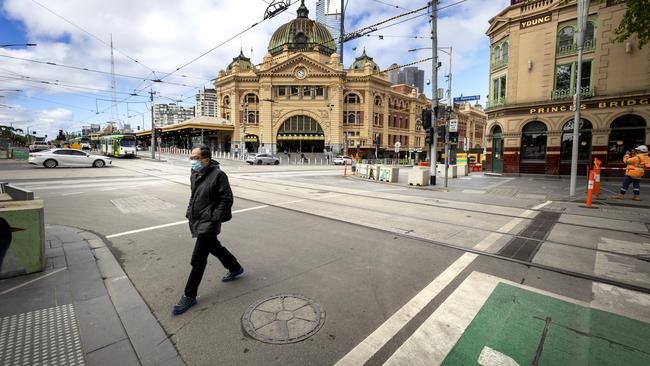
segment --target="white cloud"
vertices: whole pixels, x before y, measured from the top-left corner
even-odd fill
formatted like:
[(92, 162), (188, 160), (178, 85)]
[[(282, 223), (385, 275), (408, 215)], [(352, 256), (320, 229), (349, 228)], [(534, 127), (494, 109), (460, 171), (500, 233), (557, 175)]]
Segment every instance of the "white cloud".
[[(37, 0), (42, 4), (106, 42), (113, 36), (114, 47), (142, 63), (137, 64), (119, 52), (115, 53), (115, 73), (151, 78), (150, 69), (169, 72), (261, 20), (268, 3), (262, 0), (219, 1), (215, 0), (195, 0), (188, 2), (165, 0), (114, 0), (110, 1), (88, 0)], [(0, 116), (20, 112), (21, 118), (40, 118), (37, 125), (76, 128), (85, 122), (104, 122), (110, 118), (110, 102), (94, 101), (94, 97), (110, 100), (110, 93), (60, 87), (39, 83), (8, 79), (26, 75), (37, 81), (56, 81), (105, 90), (110, 90), (110, 77), (104, 75), (2, 58), (0, 65), (0, 83), (7, 87), (25, 90), (27, 95), (78, 105), (83, 108), (68, 116), (50, 114), (62, 112), (59, 108), (49, 109), (35, 100), (3, 98), (3, 102), (23, 103), (12, 109), (0, 109)], [(39, 6), (32, 0), (4, 0), (1, 7), (5, 16), (23, 23), (29, 40), (39, 46), (22, 50), (0, 49), (0, 54), (110, 71), (110, 49), (106, 45)], [(454, 46), (454, 79), (461, 82), (463, 73), (482, 64), (479, 54), (487, 46), (487, 20), (507, 5), (507, 0), (489, 1), (471, 0), (441, 11), (439, 23), (439, 46)], [(264, 22), (164, 80), (200, 87), (210, 86), (210, 80), (238, 54), (241, 47), (248, 56), (253, 51), (253, 62), (260, 63), (273, 32), (277, 27), (295, 17), (296, 4), (290, 11)], [(428, 57), (431, 52), (407, 53), (409, 48), (430, 47), (428, 16), (424, 16), (375, 33), (387, 36), (383, 40), (368, 36), (351, 42), (346, 47), (346, 67), (364, 48), (384, 68), (395, 62), (401, 64)], [(349, 32), (405, 11), (384, 5), (374, 0), (349, 1), (346, 23)], [(194, 96), (194, 88), (158, 83), (152, 86), (161, 94), (175, 99)], [(118, 78), (118, 90), (124, 92), (150, 85), (137, 80)], [(425, 5), (426, 1), (385, 0), (390, 3), (411, 9)], [(393, 38), (389, 35), (417, 35), (426, 39)], [(143, 103), (128, 106), (142, 113), (148, 113)], [(309, 0), (310, 18), (315, 18), (315, 0)], [(419, 64), (430, 78), (431, 62)], [(128, 101), (146, 101), (146, 89), (142, 91), (143, 97), (131, 97)], [(96, 109), (96, 105), (107, 113), (98, 115), (87, 111)], [(487, 67), (485, 78), (474, 82), (487, 85)], [(126, 114), (126, 105), (120, 104), (120, 114)], [(456, 0), (446, 0), (439, 6), (444, 6)], [(118, 100), (126, 98), (126, 94), (118, 94)], [(72, 99), (71, 92), (82, 93)], [(440, 61), (446, 64), (446, 57), (441, 55)], [(39, 113), (48, 110), (47, 118)], [(351, 52), (351, 47), (357, 47), (357, 52)], [(200, 80), (181, 75), (203, 78)], [(35, 109), (24, 115), (31, 108)]]

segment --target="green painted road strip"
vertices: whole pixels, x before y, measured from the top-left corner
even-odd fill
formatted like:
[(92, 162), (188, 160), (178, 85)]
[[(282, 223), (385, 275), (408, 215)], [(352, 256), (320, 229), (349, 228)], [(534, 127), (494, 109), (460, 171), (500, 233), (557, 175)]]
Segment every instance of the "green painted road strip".
[(650, 325), (642, 322), (611, 313), (582, 306), (500, 282), (444, 361), (442, 365), (476, 365), (482, 351), (486, 346), (514, 360), (520, 365), (608, 365), (645, 366), (650, 365)]
[(610, 301), (607, 305), (600, 301), (588, 303), (544, 291), (478, 272), (472, 272), (454, 291), (391, 356), (384, 365), (388, 366), (409, 365), (473, 365), (492, 366), (543, 365), (623, 365), (627, 366), (650, 365), (650, 311), (633, 305), (650, 303), (650, 295), (627, 291), (625, 296), (616, 296), (614, 291), (609, 292)]

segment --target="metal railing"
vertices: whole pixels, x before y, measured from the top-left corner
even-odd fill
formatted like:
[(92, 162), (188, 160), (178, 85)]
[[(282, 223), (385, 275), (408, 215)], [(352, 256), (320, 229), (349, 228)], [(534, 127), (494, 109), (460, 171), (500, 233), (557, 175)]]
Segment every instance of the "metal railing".
[[(551, 100), (572, 99), (575, 94), (575, 88), (572, 88), (566, 89), (555, 89), (552, 91)], [(594, 97), (594, 89), (591, 85), (587, 87), (581, 87), (580, 92), (582, 97)]]
[[(560, 57), (575, 54), (578, 52), (578, 47), (576, 43), (571, 44), (562, 46), (558, 45), (556, 53), (557, 57)], [(585, 40), (583, 51), (591, 51), (595, 49), (595, 45), (596, 41), (594, 38), (590, 40)]]
[(506, 98), (504, 97), (501, 98), (489, 99), (487, 103), (486, 109), (491, 109), (493, 108), (505, 106), (506, 102)]

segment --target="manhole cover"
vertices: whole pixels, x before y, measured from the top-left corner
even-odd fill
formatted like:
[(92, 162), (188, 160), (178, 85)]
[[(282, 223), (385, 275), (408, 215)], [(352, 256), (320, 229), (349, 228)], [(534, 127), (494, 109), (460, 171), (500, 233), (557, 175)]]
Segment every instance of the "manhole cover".
[(242, 324), (245, 331), (253, 338), (266, 343), (279, 344), (295, 343), (308, 338), (318, 332), (325, 320), (325, 313), (317, 303), (303, 296), (294, 294), (283, 294), (264, 298), (250, 306), (242, 317)]

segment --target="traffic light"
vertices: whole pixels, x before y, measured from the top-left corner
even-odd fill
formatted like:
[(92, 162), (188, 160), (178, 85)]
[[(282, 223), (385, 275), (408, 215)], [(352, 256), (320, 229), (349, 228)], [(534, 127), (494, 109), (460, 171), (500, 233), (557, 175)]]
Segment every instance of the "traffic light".
[(425, 143), (428, 145), (432, 145), (433, 143), (433, 129), (432, 131), (431, 129), (427, 131), (425, 138)]
[(432, 128), (432, 123), (431, 110), (427, 109), (423, 109), (422, 112), (422, 126), (425, 131), (427, 131)]
[(437, 129), (437, 133), (438, 139), (439, 139), (444, 142), (446, 137), (446, 126), (438, 126)]
[(450, 132), (449, 136), (450, 138), (450, 142), (453, 143), (458, 143), (458, 132)]

